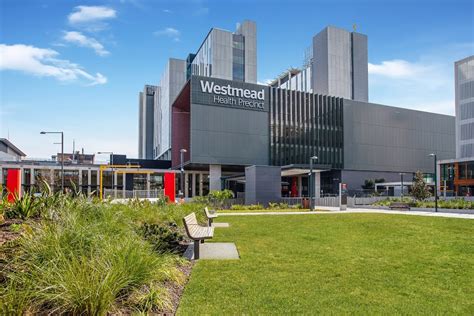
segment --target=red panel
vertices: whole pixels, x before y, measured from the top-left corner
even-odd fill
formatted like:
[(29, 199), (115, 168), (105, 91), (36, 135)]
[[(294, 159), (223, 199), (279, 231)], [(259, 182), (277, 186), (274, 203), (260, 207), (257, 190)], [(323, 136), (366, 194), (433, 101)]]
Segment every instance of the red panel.
[(298, 190), (297, 181), (297, 177), (292, 177), (291, 192), (291, 197), (298, 197), (298, 192), (299, 194)]
[(7, 175), (6, 188), (8, 193), (8, 197), (7, 197), (9, 202), (13, 202), (15, 200), (15, 196), (21, 197), (21, 174), (20, 169), (8, 169)]
[(169, 172), (164, 174), (164, 191), (165, 195), (169, 197), (170, 202), (175, 202), (175, 174), (173, 173), (169, 173)]

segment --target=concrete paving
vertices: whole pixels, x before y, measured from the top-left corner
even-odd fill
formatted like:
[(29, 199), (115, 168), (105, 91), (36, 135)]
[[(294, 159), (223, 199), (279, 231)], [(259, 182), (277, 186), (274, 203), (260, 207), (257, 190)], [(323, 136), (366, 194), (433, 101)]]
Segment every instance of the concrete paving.
[(258, 212), (250, 213), (246, 212), (238, 213), (219, 213), (219, 216), (246, 216), (269, 215), (323, 215), (340, 214), (363, 213), (376, 213), (385, 214), (408, 215), (426, 216), (439, 217), (456, 218), (465, 219), (474, 219), (474, 214), (448, 213), (441, 212), (411, 211), (398, 211), (394, 210), (374, 209), (352, 208), (348, 208), (344, 211), (340, 211), (338, 207), (328, 207), (318, 206), (317, 209), (327, 211), (325, 212), (317, 211), (311, 212), (307, 211), (301, 212)]
[(216, 223), (212, 223), (212, 227), (219, 228), (228, 228), (230, 226), (229, 223), (225, 223), (215, 222)]
[[(200, 244), (200, 260), (233, 260), (240, 259), (235, 243), (218, 243), (211, 242), (209, 243)], [(190, 244), (184, 254), (184, 257), (193, 260), (194, 258), (194, 249), (193, 244)]]

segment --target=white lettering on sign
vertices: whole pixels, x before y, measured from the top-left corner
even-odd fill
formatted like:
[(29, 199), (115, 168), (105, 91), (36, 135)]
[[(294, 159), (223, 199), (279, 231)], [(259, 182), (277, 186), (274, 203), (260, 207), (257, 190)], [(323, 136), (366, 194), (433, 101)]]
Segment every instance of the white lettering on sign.
[(201, 80), (200, 79), (201, 89), (202, 92), (207, 93), (225, 96), (237, 97), (241, 97), (249, 99), (260, 100), (264, 101), (265, 97), (265, 89), (258, 90), (246, 89), (233, 87), (229, 84), (225, 86), (218, 85), (211, 81), (212, 82)]

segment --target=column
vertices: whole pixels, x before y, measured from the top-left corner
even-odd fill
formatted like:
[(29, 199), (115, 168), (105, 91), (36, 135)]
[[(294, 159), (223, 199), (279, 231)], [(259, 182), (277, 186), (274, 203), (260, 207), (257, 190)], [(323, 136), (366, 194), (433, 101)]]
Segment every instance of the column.
[[(31, 176), (30, 183), (31, 187), (33, 187), (35, 185), (36, 181), (35, 182), (34, 168), (31, 168), (30, 171), (30, 178)], [(0, 183), (2, 183), (1, 178), (1, 174), (0, 176)], [(1, 169), (0, 172), (1, 173)]]
[[(114, 187), (113, 185), (114, 198), (117, 198), (117, 189), (116, 191), (117, 186), (118, 174), (116, 172), (112, 171), (113, 173), (113, 177), (114, 181), (113, 179)], [(148, 178), (147, 179), (148, 181)]]
[(79, 188), (77, 188), (81, 190), (82, 193), (82, 174), (84, 170), (80, 168), (78, 168), (78, 184)]
[(314, 175), (314, 180), (315, 184), (314, 189), (315, 190), (314, 193), (315, 198), (320, 198), (321, 184), (321, 173), (319, 172), (315, 172)]
[(55, 169), (53, 167), (50, 171), (50, 178), (51, 190), (54, 192), (55, 183), (54, 174)]
[(0, 185), (3, 186), (3, 168), (0, 167)]
[(189, 189), (189, 184), (188, 177), (189, 179), (188, 175), (189, 175), (188, 173), (184, 173), (184, 197), (187, 198), (190, 196), (188, 195)]
[(196, 184), (197, 186), (196, 179), (196, 174), (194, 173), (192, 173), (192, 185), (191, 183), (192, 187), (191, 186), (192, 190), (192, 195), (193, 197), (196, 196)]
[(88, 181), (87, 185), (88, 183), (87, 192), (89, 196), (91, 192), (91, 171), (89, 168), (87, 171), (88, 172), (87, 179), (88, 177), (87, 183)]
[(209, 185), (210, 187), (210, 191), (215, 190), (221, 190), (221, 165), (209, 165), (210, 175)]
[(199, 179), (200, 179), (199, 182), (199, 196), (202, 196), (203, 194), (203, 180), (204, 174), (201, 173)]
[(147, 178), (146, 182), (147, 181), (146, 187), (147, 193), (147, 197), (149, 197), (150, 189), (150, 173), (147, 173), (146, 180)]
[(124, 173), (126, 172), (122, 173), (122, 197), (125, 198), (126, 198), (126, 173)]

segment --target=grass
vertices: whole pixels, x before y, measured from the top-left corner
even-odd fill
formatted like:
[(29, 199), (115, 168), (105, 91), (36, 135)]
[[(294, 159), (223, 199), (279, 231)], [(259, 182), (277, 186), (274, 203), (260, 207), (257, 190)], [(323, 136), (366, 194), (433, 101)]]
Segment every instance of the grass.
[(336, 214), (329, 216), (322, 215), (280, 216), (253, 216), (225, 217), (218, 220), (231, 223), (230, 228), (216, 229), (214, 242), (236, 242), (241, 259), (237, 261), (198, 261), (194, 268), (180, 304), (178, 315), (273, 314), (440, 314), (474, 315), (474, 242), (474, 226), (472, 220), (377, 214)]
[(218, 210), (218, 213), (253, 213), (272, 212), (308, 212), (311, 210), (307, 209), (297, 209), (293, 208), (279, 209), (269, 209), (261, 208), (263, 209), (253, 210), (244, 210), (246, 209), (238, 210), (227, 209), (223, 210)]

